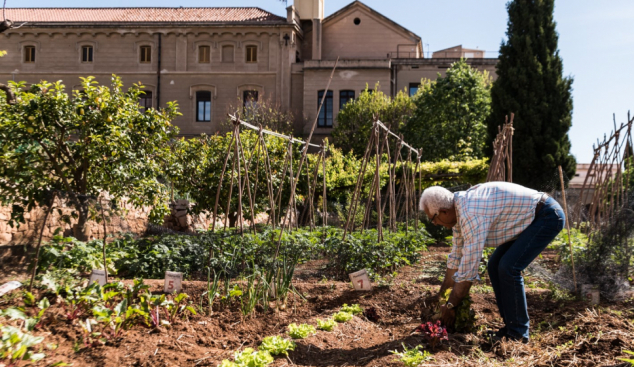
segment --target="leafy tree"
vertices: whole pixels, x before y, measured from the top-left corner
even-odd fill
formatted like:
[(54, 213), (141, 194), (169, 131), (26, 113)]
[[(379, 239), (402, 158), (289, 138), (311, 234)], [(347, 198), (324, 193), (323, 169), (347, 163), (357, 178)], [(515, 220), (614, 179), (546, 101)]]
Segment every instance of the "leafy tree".
[(337, 117), (337, 123), (332, 133), (333, 141), (334, 146), (345, 147), (352, 150), (357, 157), (362, 157), (364, 153), (370, 137), (375, 115), (391, 130), (395, 132), (400, 129), (414, 109), (414, 105), (410, 97), (404, 91), (400, 91), (393, 100), (378, 89), (379, 85), (377, 84), (374, 91), (368, 89), (368, 87), (361, 93), (357, 99), (351, 100), (340, 111)]
[(411, 117), (403, 129), (403, 133), (407, 138), (408, 143), (414, 146), (423, 148), (422, 159), (428, 161), (436, 161), (444, 159), (457, 160), (482, 157), (486, 138), (486, 128), (485, 121), (490, 112), (490, 78), (487, 72), (481, 72), (470, 67), (464, 59), (451, 65), (444, 78), (439, 75), (437, 81), (421, 80), (421, 87), (414, 98), (415, 109)]
[(556, 24), (553, 18), (554, 0), (514, 0), (507, 4), (509, 16), (507, 34), (508, 40), (502, 42), (497, 70), (498, 79), (494, 83), (492, 89), (492, 112), (487, 121), (489, 142), (494, 139), (498, 128), (504, 121), (505, 116), (515, 112), (513, 148), (513, 177), (515, 182), (537, 189), (546, 189), (557, 175), (557, 166), (561, 165), (568, 177), (573, 177), (576, 167), (575, 159), (570, 153), (570, 142), (567, 134), (571, 125), (573, 104), (571, 94), (573, 78), (562, 76), (563, 66), (558, 49), (558, 35), (556, 31)]
[(67, 94), (61, 82), (49, 83), (44, 81), (26, 88), (24, 82), (10, 84), (12, 91), (16, 93), (17, 101), (14, 105), (7, 104), (5, 98), (0, 97), (0, 201), (13, 204), (11, 223), (24, 221), (23, 212), (38, 205), (46, 206), (50, 204), (50, 193), (55, 190), (65, 194), (79, 219), (74, 235), (81, 239), (85, 237), (85, 225), (90, 213), (90, 200), (106, 190), (115, 204), (125, 197), (134, 206), (153, 205), (150, 219), (159, 222), (168, 211), (169, 191), (159, 178), (169, 166), (172, 158), (169, 143), (178, 131), (169, 121), (179, 114), (175, 103), (168, 103), (165, 109), (140, 111), (138, 101), (143, 87), (136, 84), (127, 91), (123, 91), (121, 79), (113, 75), (111, 87), (98, 85), (92, 77), (82, 78), (82, 92), (75, 91), (72, 97)]

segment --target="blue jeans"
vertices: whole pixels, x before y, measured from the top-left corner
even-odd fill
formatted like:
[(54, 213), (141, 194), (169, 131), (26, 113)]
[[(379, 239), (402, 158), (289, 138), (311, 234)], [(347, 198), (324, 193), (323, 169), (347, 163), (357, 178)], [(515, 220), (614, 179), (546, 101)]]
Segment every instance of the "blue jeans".
[(565, 215), (563, 210), (554, 198), (548, 198), (532, 223), (520, 234), (516, 240), (500, 245), (492, 254), (488, 263), (488, 272), (495, 295), (500, 314), (505, 325), (503, 329), (510, 337), (516, 339), (529, 338), (529, 319), (523, 278), (521, 273), (548, 245), (564, 227), (565, 221)]

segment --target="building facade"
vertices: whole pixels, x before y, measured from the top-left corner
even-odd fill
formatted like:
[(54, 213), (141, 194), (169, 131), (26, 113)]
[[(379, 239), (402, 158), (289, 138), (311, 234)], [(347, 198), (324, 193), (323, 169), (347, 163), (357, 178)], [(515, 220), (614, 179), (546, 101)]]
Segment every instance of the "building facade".
[[(146, 107), (164, 106), (167, 101), (177, 101), (183, 114), (174, 121), (184, 136), (217, 133), (230, 110), (240, 104), (264, 101), (295, 114), (295, 135), (306, 136), (317, 118), (316, 139), (328, 136), (336, 124), (336, 115), (346, 101), (356, 97), (368, 86), (372, 89), (378, 82), (380, 90), (391, 96), (404, 89), (415, 92), (422, 78), (435, 79), (460, 57), (455, 52), (434, 54), (431, 59), (425, 58), (420, 37), (357, 0), (324, 19), (324, 0), (295, 0), (295, 5), (287, 7), (287, 17), (280, 17), (258, 8), (17, 8), (6, 10), (7, 18), (13, 21), (15, 27), (0, 34), (0, 49), (9, 52), (0, 61), (0, 80), (35, 82), (62, 80), (69, 90), (80, 88), (80, 77), (93, 75), (99, 83), (108, 84), (112, 74), (120, 75), (126, 85), (139, 82), (145, 85), (146, 94), (139, 103)], [(483, 52), (467, 60), (471, 65), (494, 75), (496, 59), (485, 58)], [(337, 66), (329, 91), (324, 91), (337, 58)], [(318, 104), (325, 93), (326, 99), (323, 111), (317, 116)]]

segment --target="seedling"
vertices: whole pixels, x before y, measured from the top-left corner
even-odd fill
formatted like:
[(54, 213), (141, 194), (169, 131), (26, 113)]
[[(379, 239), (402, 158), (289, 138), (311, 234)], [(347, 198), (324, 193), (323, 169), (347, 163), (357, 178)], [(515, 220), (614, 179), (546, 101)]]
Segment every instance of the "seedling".
[(264, 338), (259, 348), (258, 349), (262, 351), (266, 351), (273, 355), (281, 355), (279, 354), (288, 355), (288, 350), (292, 351), (295, 350), (296, 345), (293, 341), (285, 339), (279, 336), (270, 336)]
[(428, 341), (432, 350), (435, 350), (436, 345), (442, 342), (442, 340), (448, 340), (448, 335), (445, 327), (442, 326), (439, 319), (435, 324), (429, 322), (419, 325), (414, 331), (422, 334), (424, 338)]
[(190, 312), (191, 314), (196, 315), (196, 311), (194, 309), (191, 305), (187, 305), (185, 301), (188, 297), (188, 295), (184, 293), (181, 293), (175, 296), (173, 300), (169, 300), (162, 302), (162, 305), (166, 314), (168, 318), (169, 323), (172, 324), (175, 320), (177, 315), (185, 316), (186, 312)]
[(363, 309), (358, 305), (360, 304), (354, 304), (349, 306), (346, 304), (345, 304), (341, 307), (341, 311), (344, 312), (350, 313), (353, 315), (361, 314), (363, 313)]
[(342, 311), (339, 312), (333, 315), (334, 322), (335, 321), (339, 323), (344, 323), (350, 321), (353, 317), (354, 316), (350, 313)]
[(331, 319), (324, 320), (318, 319), (317, 321), (318, 325), (318, 329), (330, 332), (331, 331), (336, 327), (337, 323), (334, 319), (330, 318)]
[(311, 325), (305, 324), (298, 325), (293, 323), (288, 326), (288, 332), (290, 336), (294, 339), (302, 339), (307, 337), (316, 333), (315, 327)]
[(428, 360), (433, 359), (428, 351), (420, 350), (420, 346), (409, 349), (403, 343), (404, 352), (390, 351), (390, 353), (394, 354), (400, 357), (400, 361), (404, 363), (408, 367), (416, 367)]

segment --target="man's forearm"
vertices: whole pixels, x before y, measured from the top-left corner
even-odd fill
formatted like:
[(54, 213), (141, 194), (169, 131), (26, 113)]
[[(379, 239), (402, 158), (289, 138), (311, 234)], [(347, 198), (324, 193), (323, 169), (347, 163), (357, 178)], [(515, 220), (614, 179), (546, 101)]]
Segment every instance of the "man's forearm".
[(448, 300), (452, 305), (457, 306), (469, 293), (471, 285), (472, 287), (472, 282), (468, 281), (463, 281), (454, 284), (453, 289)]
[(453, 276), (457, 271), (459, 269), (449, 269), (449, 267), (446, 271), (445, 277), (439, 291), (439, 295), (442, 295), (447, 289), (452, 288), (454, 287), (454, 283)]

